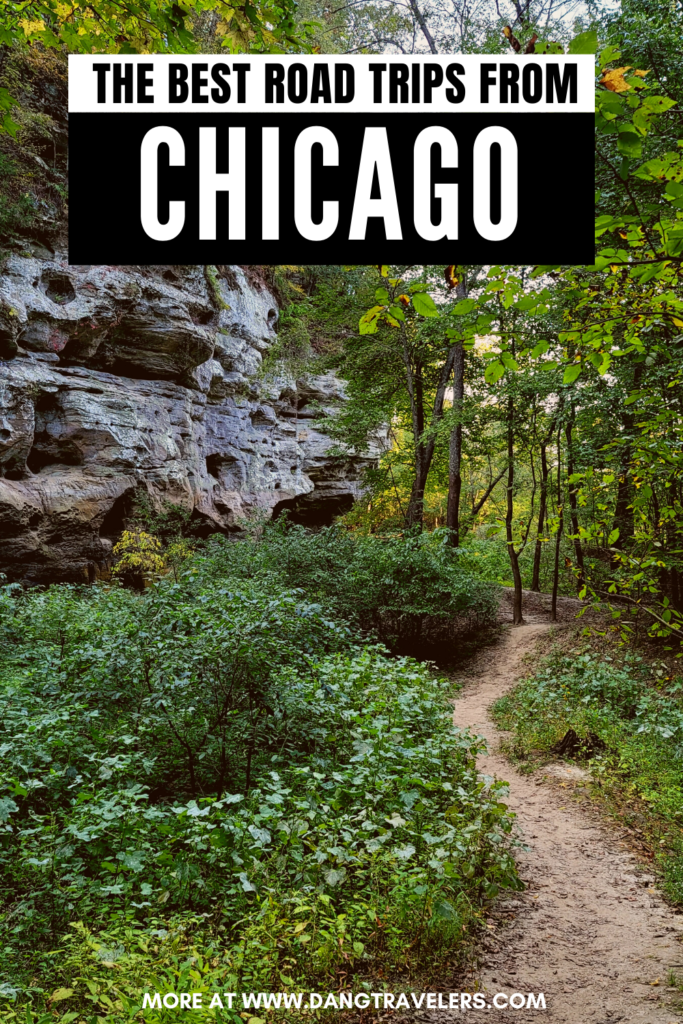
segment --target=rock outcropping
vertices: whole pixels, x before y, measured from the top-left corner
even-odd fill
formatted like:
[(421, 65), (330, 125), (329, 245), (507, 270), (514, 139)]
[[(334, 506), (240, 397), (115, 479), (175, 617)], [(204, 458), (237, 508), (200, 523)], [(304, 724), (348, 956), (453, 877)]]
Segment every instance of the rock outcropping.
[(9, 257), (0, 275), (0, 573), (35, 583), (94, 580), (110, 566), (112, 545), (125, 524), (137, 492), (146, 491), (155, 505), (167, 501), (191, 510), (197, 532), (235, 531), (251, 510), (262, 509), (274, 515), (286, 507), (299, 522), (322, 523), (348, 508), (360, 493), (362, 472), (371, 457), (346, 459), (329, 455), (330, 441), (315, 425), (320, 412), (344, 401), (340, 382), (331, 374), (297, 380), (259, 373), (263, 356), (276, 339), (277, 304), (265, 286), (239, 268), (169, 267), (69, 267), (64, 259), (26, 255)]

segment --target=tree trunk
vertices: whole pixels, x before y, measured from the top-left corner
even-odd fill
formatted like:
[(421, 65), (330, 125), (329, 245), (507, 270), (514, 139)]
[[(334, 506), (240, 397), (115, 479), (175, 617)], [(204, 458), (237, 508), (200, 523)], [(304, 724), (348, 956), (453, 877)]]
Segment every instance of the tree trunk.
[(423, 450), (419, 459), (416, 465), (415, 477), (412, 488), (406, 516), (406, 526), (422, 528), (424, 517), (424, 496), (429, 468), (426, 464), (425, 454)]
[(585, 571), (583, 550), (579, 535), (578, 513), (575, 486), (569, 481), (574, 471), (572, 434), (574, 419), (574, 409), (572, 408), (571, 417), (565, 428), (567, 443), (567, 466), (568, 488), (571, 524), (577, 564), (579, 571), (577, 579), (577, 590), (581, 591), (585, 582)]
[(507, 455), (508, 461), (507, 484), (506, 525), (506, 538), (514, 585), (513, 610), (513, 625), (523, 624), (522, 609), (522, 582), (519, 564), (519, 558), (514, 546), (513, 533), (513, 516), (514, 506), (513, 499), (514, 477), (514, 399), (511, 394), (508, 399), (507, 416)]
[[(628, 448), (618, 476), (616, 504), (613, 525), (613, 529), (619, 529), (619, 536), (611, 546), (622, 550), (625, 541), (633, 536), (634, 529), (633, 524), (633, 513), (630, 507), (631, 501), (631, 495), (630, 472), (627, 459), (630, 454), (630, 448)], [(612, 558), (612, 565), (613, 570), (618, 564), (618, 558)]]
[[(406, 526), (422, 528), (424, 515), (424, 493), (434, 453), (436, 440), (434, 433), (425, 444), (423, 439), (425, 428), (425, 415), (422, 367), (419, 363), (413, 366), (405, 328), (402, 323), (403, 345), (403, 358), (406, 375), (406, 379), (411, 405), (411, 414), (415, 451), (415, 477), (405, 518)], [(435, 428), (442, 417), (445, 393), (459, 345), (452, 345), (442, 366), (436, 391), (431, 419), (431, 427)]]
[(424, 427), (424, 396), (422, 382), (421, 366), (413, 367), (405, 327), (401, 325), (403, 340), (403, 357), (411, 406), (411, 413), (415, 452), (415, 477), (406, 514), (406, 525), (422, 527), (423, 519), (424, 495), (428, 466), (425, 472), (425, 446), (423, 441)]
[(417, 0), (409, 0), (411, 9), (416, 20), (417, 21), (428, 44), (432, 54), (439, 54), (433, 38), (428, 28), (425, 17), (420, 10), (418, 5)]
[[(450, 531), (448, 542), (452, 547), (458, 547), (460, 543), (460, 501), (462, 485), (461, 469), (462, 461), (462, 414), (464, 395), (465, 350), (461, 341), (457, 347), (454, 355), (453, 376), (453, 410), (458, 419), (450, 435), (449, 452), (449, 475), (446, 525)], [(467, 298), (467, 287), (466, 278), (463, 271), (456, 287), (456, 298), (461, 299)]]
[[(613, 528), (619, 530), (619, 535), (612, 547), (623, 550), (625, 542), (634, 536), (634, 522), (633, 511), (631, 507), (632, 490), (630, 466), (632, 455), (631, 440), (635, 425), (635, 417), (629, 408), (622, 413), (623, 434), (629, 439), (622, 453), (618, 475), (617, 492)], [(633, 385), (634, 389), (638, 387), (642, 376), (642, 363), (635, 366)], [(612, 557), (612, 570), (616, 568), (619, 563), (618, 557)]]
[(553, 582), (551, 609), (551, 621), (557, 622), (557, 601), (559, 578), (559, 561), (561, 537), (563, 528), (563, 501), (561, 487), (561, 429), (559, 429), (557, 439), (557, 496), (559, 520), (556, 537), (554, 563)]
[[(460, 543), (460, 502), (462, 483), (461, 471), (462, 457), (462, 423), (459, 419), (451, 432), (449, 447), (449, 474), (447, 515), (446, 524), (451, 532), (449, 536), (449, 544), (454, 547), (458, 547)], [(464, 394), (464, 379), (465, 351), (461, 342), (457, 347), (454, 361), (453, 408), (456, 415), (460, 417), (462, 413)]]
[(554, 420), (550, 426), (548, 434), (541, 442), (541, 481), (539, 513), (536, 544), (535, 546), (531, 590), (535, 592), (540, 592), (540, 568), (542, 552), (542, 542), (541, 538), (544, 531), (544, 523), (546, 516), (549, 472), (547, 458), (547, 445), (554, 429)]

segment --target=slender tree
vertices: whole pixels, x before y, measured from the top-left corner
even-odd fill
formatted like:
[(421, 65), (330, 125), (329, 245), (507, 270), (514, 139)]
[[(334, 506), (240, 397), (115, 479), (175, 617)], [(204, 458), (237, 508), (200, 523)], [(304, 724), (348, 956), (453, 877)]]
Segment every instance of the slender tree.
[(551, 621), (557, 621), (557, 602), (559, 582), (560, 548), (563, 529), (563, 517), (564, 509), (562, 493), (562, 484), (561, 467), (562, 461), (561, 428), (558, 428), (557, 439), (557, 496), (558, 522), (555, 540), (552, 597), (551, 606)]
[[(450, 531), (448, 543), (457, 548), (460, 544), (460, 504), (462, 485), (462, 449), (463, 429), (462, 418), (464, 398), (465, 350), (462, 340), (455, 347), (453, 366), (453, 410), (456, 420), (450, 435), (449, 444), (449, 465), (447, 511), (446, 525)], [(456, 279), (455, 291), (458, 299), (467, 298), (467, 281), (465, 271), (461, 269)], [(447, 281), (452, 268), (448, 267), (446, 273)]]
[(544, 529), (547, 517), (547, 502), (549, 478), (549, 470), (547, 456), (547, 447), (555, 430), (555, 421), (553, 417), (550, 422), (547, 433), (540, 440), (540, 455), (541, 475), (539, 505), (539, 513), (532, 574), (531, 591), (540, 592), (540, 569), (542, 553)]

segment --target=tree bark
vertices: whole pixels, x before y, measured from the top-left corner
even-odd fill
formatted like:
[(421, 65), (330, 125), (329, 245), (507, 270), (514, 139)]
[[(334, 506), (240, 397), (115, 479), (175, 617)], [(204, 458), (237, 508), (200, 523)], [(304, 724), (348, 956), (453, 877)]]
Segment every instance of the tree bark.
[(532, 576), (531, 591), (540, 592), (540, 567), (542, 552), (542, 538), (544, 523), (546, 517), (549, 471), (547, 459), (547, 446), (554, 431), (554, 420), (552, 420), (546, 437), (542, 439), (540, 448), (541, 462), (541, 483), (539, 505), (539, 514)]
[(574, 423), (574, 409), (572, 406), (571, 415), (565, 427), (565, 431), (567, 442), (567, 467), (568, 489), (571, 525), (577, 564), (579, 571), (577, 579), (577, 590), (581, 591), (585, 582), (585, 571), (583, 550), (579, 534), (578, 512), (576, 494), (573, 484), (569, 480), (574, 472), (572, 431)]
[[(448, 542), (452, 547), (458, 547), (460, 543), (460, 501), (462, 485), (461, 467), (462, 463), (462, 414), (464, 395), (465, 350), (461, 341), (456, 347), (453, 366), (453, 410), (458, 419), (451, 432), (449, 447), (449, 475), (446, 525), (450, 531)], [(456, 296), (459, 300), (467, 297), (466, 280), (463, 274), (457, 285)]]
[[(419, 364), (413, 368), (405, 326), (401, 324), (403, 339), (403, 358), (406, 375), (406, 379), (411, 405), (411, 414), (415, 451), (415, 477), (405, 518), (407, 527), (413, 526), (422, 528), (424, 513), (424, 492), (435, 449), (436, 438), (434, 433), (426, 443), (423, 439), (425, 428), (425, 418), (422, 368)], [(449, 350), (441, 370), (436, 392), (430, 426), (436, 427), (443, 415), (443, 404), (458, 345), (456, 343)]]
[(561, 537), (563, 528), (563, 514), (564, 508), (561, 487), (561, 428), (559, 428), (557, 438), (557, 496), (559, 520), (555, 546), (552, 598), (551, 605), (551, 621), (557, 622), (557, 602), (559, 578), (559, 561)]
[(513, 609), (513, 625), (523, 624), (522, 609), (522, 582), (518, 555), (515, 549), (513, 537), (513, 518), (514, 504), (513, 499), (514, 473), (514, 399), (511, 394), (508, 398), (507, 411), (507, 455), (508, 463), (507, 478), (506, 531), (507, 548), (512, 571), (514, 586)]
[(432, 54), (438, 54), (438, 50), (427, 26), (426, 20), (419, 8), (417, 0), (409, 0), (412, 12), (428, 44)]
[[(629, 439), (621, 455), (618, 477), (616, 503), (613, 524), (613, 529), (619, 529), (619, 536), (612, 545), (615, 549), (622, 550), (626, 541), (632, 539), (634, 532), (634, 522), (633, 511), (630, 507), (632, 498), (631, 470), (632, 448), (631, 441), (635, 425), (635, 417), (629, 406), (622, 414), (623, 434)], [(642, 363), (635, 366), (633, 385), (634, 389), (638, 387), (642, 376)], [(619, 563), (619, 559), (616, 555), (612, 560), (612, 570), (616, 568)]]
[(406, 351), (404, 359), (408, 376), (415, 450), (415, 477), (407, 510), (406, 519), (408, 526), (422, 526), (424, 511), (424, 494), (428, 471), (425, 447), (423, 439), (425, 422), (424, 409), (424, 395), (422, 383), (422, 368), (418, 365), (414, 372), (407, 351), (407, 346), (403, 344)]

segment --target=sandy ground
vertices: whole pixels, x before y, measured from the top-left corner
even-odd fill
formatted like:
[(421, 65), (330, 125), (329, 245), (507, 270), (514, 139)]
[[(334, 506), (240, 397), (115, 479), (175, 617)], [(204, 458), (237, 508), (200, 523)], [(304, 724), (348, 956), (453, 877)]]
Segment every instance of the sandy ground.
[[(547, 1010), (431, 1011), (424, 1020), (488, 1020), (503, 1024), (545, 1020), (565, 1024), (637, 1024), (675, 1024), (681, 1020), (672, 1006), (681, 997), (667, 988), (670, 967), (683, 977), (683, 918), (672, 911), (652, 887), (652, 878), (629, 852), (617, 829), (601, 821), (596, 812), (572, 804), (570, 776), (582, 773), (563, 764), (530, 776), (521, 775), (498, 751), (501, 735), (488, 717), (488, 708), (524, 674), (523, 657), (533, 653), (541, 634), (550, 628), (546, 621), (505, 628), (499, 642), (480, 653), (462, 677), (466, 685), (455, 704), (454, 719), (457, 726), (468, 726), (489, 740), (489, 754), (480, 758), (480, 772), (509, 781), (509, 807), (514, 811), (527, 849), (519, 851), (518, 862), (527, 890), (499, 902), (490, 938), (481, 950), (477, 975), (479, 987), (490, 998), (495, 992), (545, 992)], [(566, 790), (558, 781), (557, 774), (570, 783)]]

